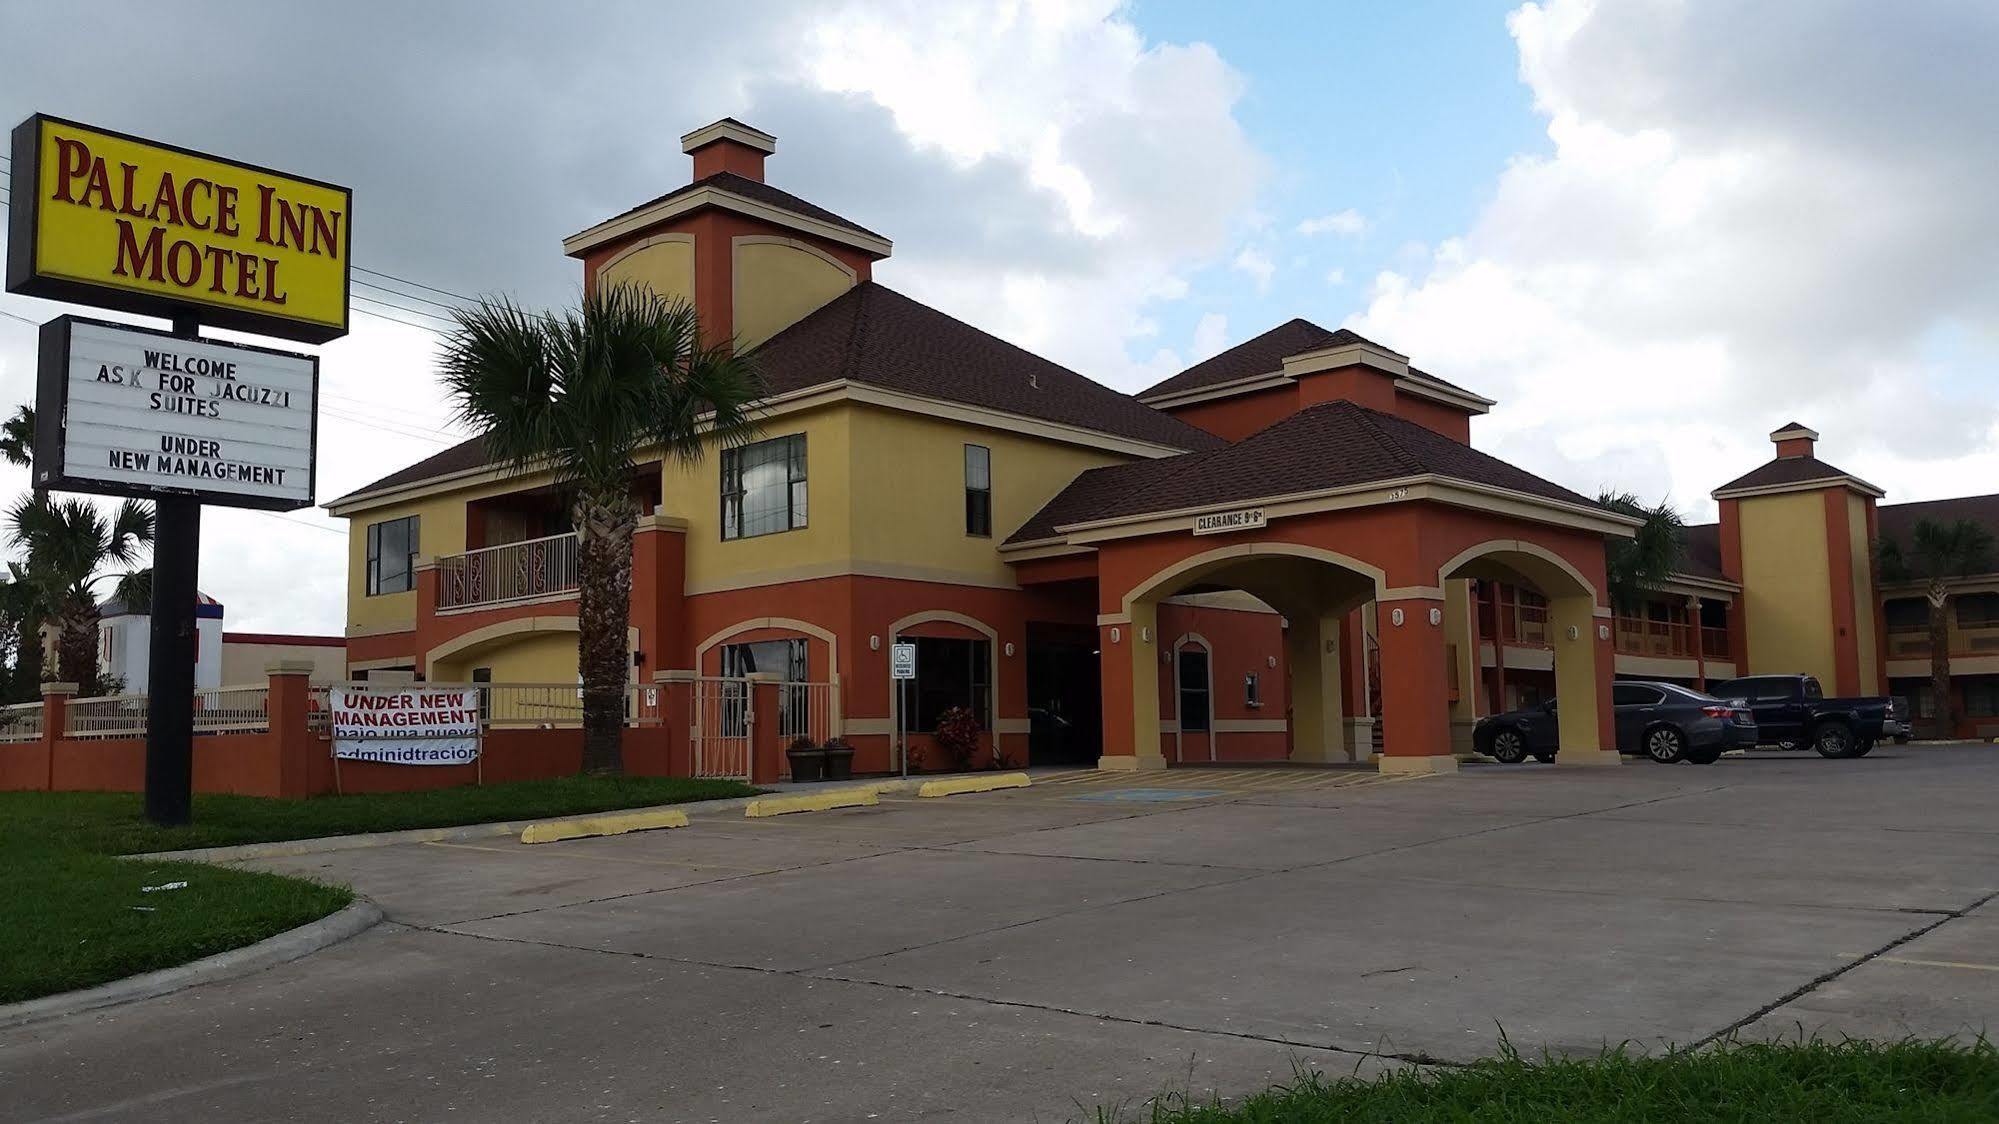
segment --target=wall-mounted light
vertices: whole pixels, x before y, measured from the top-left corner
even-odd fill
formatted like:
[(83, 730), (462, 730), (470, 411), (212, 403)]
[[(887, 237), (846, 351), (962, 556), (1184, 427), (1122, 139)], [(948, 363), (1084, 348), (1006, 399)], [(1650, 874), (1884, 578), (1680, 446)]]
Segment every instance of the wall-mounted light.
[(1268, 667), (1274, 669), (1277, 665), (1277, 659), (1274, 655), (1266, 657)]
[(1391, 624), (1396, 627), (1401, 627), (1405, 619), (1404, 609), (1396, 607), (1391, 610), (1390, 616)]
[(1122, 638), (1121, 629), (1114, 627), (1111, 630), (1111, 640), (1113, 644), (1120, 643)]
[(1147, 643), (1152, 642), (1152, 629), (1148, 626), (1142, 626), (1141, 631), (1141, 641)]
[(879, 651), (881, 644), (881, 637), (877, 634), (872, 634), (869, 638), (869, 642), (870, 650)]
[(1574, 625), (1569, 625), (1566, 630), (1566, 637), (1571, 641), (1577, 640), (1580, 634), (1578, 627)]
[(1606, 640), (1610, 639), (1611, 633), (1610, 627), (1605, 624), (1598, 624), (1598, 640)]
[(1429, 623), (1433, 626), (1439, 625), (1442, 617), (1442, 610), (1437, 607), (1433, 607), (1428, 610), (1428, 617)]
[(1004, 655), (1011, 658), (1015, 653), (1015, 646), (1011, 641), (1004, 644)]

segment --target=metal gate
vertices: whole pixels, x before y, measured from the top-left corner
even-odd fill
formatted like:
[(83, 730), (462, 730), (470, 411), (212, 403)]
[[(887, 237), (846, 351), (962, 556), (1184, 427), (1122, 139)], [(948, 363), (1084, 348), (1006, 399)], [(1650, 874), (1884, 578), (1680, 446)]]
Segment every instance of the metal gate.
[(693, 776), (744, 780), (751, 780), (751, 729), (754, 719), (748, 680), (743, 678), (701, 677), (692, 681), (691, 743)]

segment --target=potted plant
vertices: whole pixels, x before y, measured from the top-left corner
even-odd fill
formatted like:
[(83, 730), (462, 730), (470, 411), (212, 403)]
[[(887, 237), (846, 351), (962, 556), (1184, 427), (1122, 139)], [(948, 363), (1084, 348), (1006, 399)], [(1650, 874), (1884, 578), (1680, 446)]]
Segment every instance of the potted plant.
[(842, 738), (836, 736), (828, 740), (822, 748), (824, 756), (824, 769), (826, 779), (840, 781), (853, 779), (853, 747)]
[(981, 728), (976, 716), (966, 706), (952, 706), (938, 716), (933, 737), (938, 747), (946, 754), (957, 771), (967, 771), (976, 752)]
[(789, 762), (791, 781), (806, 783), (822, 780), (827, 758), (825, 751), (815, 746), (810, 737), (801, 735), (795, 738), (785, 750)]

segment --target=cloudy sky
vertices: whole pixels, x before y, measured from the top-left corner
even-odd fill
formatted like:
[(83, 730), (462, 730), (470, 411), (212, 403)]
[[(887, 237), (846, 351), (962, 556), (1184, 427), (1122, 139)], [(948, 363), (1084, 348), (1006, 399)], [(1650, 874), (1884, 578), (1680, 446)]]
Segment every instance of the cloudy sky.
[[(558, 252), (561, 237), (687, 180), (678, 134), (728, 113), (779, 136), (770, 180), (895, 239), (877, 279), (1121, 389), (1135, 390), (1293, 316), (1351, 327), (1500, 402), (1474, 429), (1474, 443), (1580, 490), (1620, 486), (1709, 517), (1711, 488), (1768, 457), (1767, 431), (1794, 418), (1822, 431), (1821, 454), (1906, 500), (1999, 489), (1999, 129), (1999, 7), (1983, 0), (1761, 0), (1307, 3), (738, 0), (734, 3), (107, 3), (0, 7), (0, 124), (45, 111), (353, 186), (357, 291), (353, 335), (324, 348), (321, 499), (332, 498), (451, 443), (458, 434), (430, 373), (437, 313), (458, 294), (508, 293), (537, 304), (574, 300), (580, 272)], [(201, 579), (239, 629), (336, 632), (344, 621), (345, 525), (316, 511), (279, 515), (208, 509)], [(33, 327), (64, 305), (0, 295), (0, 403), (32, 396)], [(0, 473), (0, 497), (25, 488), (25, 473)]]

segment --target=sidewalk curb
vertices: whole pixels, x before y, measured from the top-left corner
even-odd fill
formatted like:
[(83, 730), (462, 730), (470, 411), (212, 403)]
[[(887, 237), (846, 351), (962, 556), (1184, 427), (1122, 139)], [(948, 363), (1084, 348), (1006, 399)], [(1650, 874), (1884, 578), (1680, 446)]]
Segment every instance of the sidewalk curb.
[(97, 986), (0, 1006), (0, 1029), (10, 1029), (70, 1015), (170, 994), (187, 988), (243, 976), (302, 957), (363, 933), (384, 918), (380, 908), (366, 899), (357, 898), (344, 908), (316, 921), (277, 934), (250, 945), (205, 957), (176, 967), (138, 974)]
[[(564, 817), (525, 819), (487, 823), (354, 834), (137, 854), (124, 857), (137, 859), (229, 863), (264, 858), (285, 857), (413, 843), (456, 842), (519, 836), (531, 826), (564, 824), (618, 815), (632, 815), (679, 811), (692, 819), (739, 817), (754, 800), (800, 795), (813, 791), (812, 786), (777, 785), (760, 795), (590, 812)], [(941, 779), (938, 774), (911, 777), (822, 783), (821, 789), (869, 788), (879, 795), (914, 792), (927, 782)], [(943, 774), (943, 778), (978, 774)], [(1052, 768), (1051, 773), (1073, 771)]]

